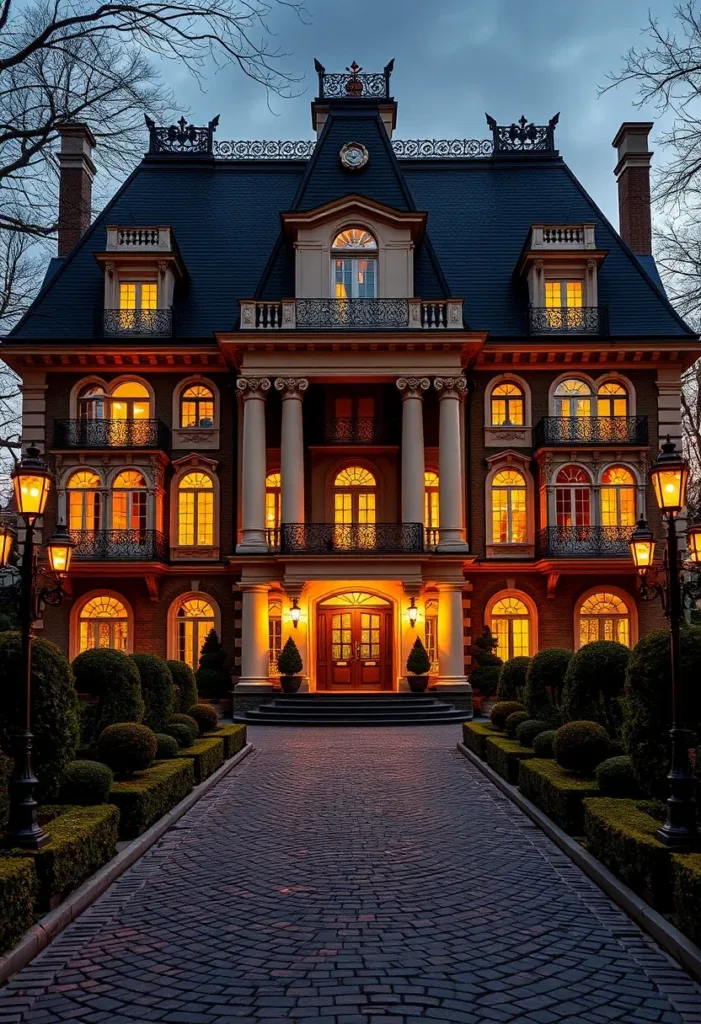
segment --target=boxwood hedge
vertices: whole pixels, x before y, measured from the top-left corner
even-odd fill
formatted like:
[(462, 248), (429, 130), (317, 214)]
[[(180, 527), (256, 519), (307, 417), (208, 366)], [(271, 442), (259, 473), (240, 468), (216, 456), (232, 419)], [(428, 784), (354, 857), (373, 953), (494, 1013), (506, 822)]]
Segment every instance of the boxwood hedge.
[(175, 710), (176, 693), (172, 675), (166, 661), (150, 653), (136, 653), (129, 656), (137, 667), (141, 680), (141, 686), (145, 707), (143, 723), (155, 732), (161, 732)]
[(485, 758), (488, 765), (513, 786), (518, 782), (520, 762), (534, 756), (533, 751), (521, 745), (518, 741), (509, 739), (503, 736), (495, 736), (487, 738), (485, 745)]
[(92, 744), (108, 725), (125, 722), (141, 723), (144, 716), (144, 708), (139, 671), (131, 658), (121, 651), (105, 648), (85, 650), (75, 658), (72, 665), (78, 691), (97, 699), (95, 704), (84, 705), (82, 719), (82, 744)]
[(495, 730), (491, 724), (479, 722), (467, 722), (463, 724), (463, 741), (464, 745), (482, 760), (486, 760), (485, 746), (487, 738), (497, 735)]
[(29, 860), (3, 855), (0, 859), (0, 954), (4, 953), (18, 942), (33, 923), (33, 908), (34, 874)]
[(673, 896), (674, 912), (677, 925), (694, 943), (701, 946), (701, 852), (687, 854), (672, 854)]
[(622, 717), (621, 699), (624, 695), (626, 671), (630, 656), (630, 650), (622, 644), (615, 641), (602, 640), (586, 644), (573, 654), (565, 675), (562, 700), (563, 721), (587, 720), (596, 722), (604, 728), (612, 739), (620, 736)]
[(571, 835), (582, 835), (584, 830), (583, 800), (598, 795), (598, 787), (595, 781), (580, 778), (560, 767), (555, 761), (534, 758), (522, 761), (520, 765), (518, 785), (523, 794), (552, 819), (558, 826)]
[(540, 651), (530, 659), (522, 699), (532, 719), (544, 720), (555, 725), (560, 724), (562, 718), (561, 701), (565, 675), (572, 655), (572, 651), (562, 648), (547, 648)]
[(530, 659), (524, 656), (519, 656), (508, 660), (501, 666), (496, 693), (497, 701), (512, 700), (521, 701)]
[(194, 784), (193, 760), (177, 758), (173, 760), (160, 762), (138, 773), (130, 779), (115, 782), (110, 797), (110, 802), (118, 807), (120, 814), (120, 840), (133, 839), (142, 833), (192, 791)]
[(179, 751), (178, 757), (192, 759), (193, 763), (196, 783), (200, 783), (220, 767), (224, 761), (224, 747), (223, 740), (219, 738), (203, 738), (195, 741), (192, 746)]
[(170, 669), (176, 692), (176, 702), (175, 711), (183, 713), (198, 701), (198, 692), (195, 674), (191, 667), (185, 663), (177, 660), (168, 660), (167, 664)]
[(223, 745), (224, 760), (228, 760), (241, 750), (246, 744), (247, 737), (246, 726), (242, 724), (233, 724), (229, 725), (220, 725), (215, 731), (211, 732), (205, 733), (204, 738), (222, 739)]

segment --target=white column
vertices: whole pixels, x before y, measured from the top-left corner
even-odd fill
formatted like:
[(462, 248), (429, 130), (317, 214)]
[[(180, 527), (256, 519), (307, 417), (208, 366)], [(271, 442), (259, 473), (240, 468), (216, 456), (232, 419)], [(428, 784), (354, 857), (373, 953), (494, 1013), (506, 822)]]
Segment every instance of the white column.
[(462, 446), (460, 434), (460, 404), (466, 395), (467, 383), (463, 377), (434, 378), (434, 386), (439, 395), (440, 414), (439, 423), (439, 534), (438, 550), (444, 552), (463, 552), (467, 550), (464, 534), (462, 488), (463, 473), (462, 460)]
[(304, 523), (304, 451), (302, 398), (309, 385), (307, 379), (283, 378), (276, 378), (274, 387), (281, 392), (282, 402), (281, 443), (281, 520), (282, 524)]
[(423, 393), (430, 388), (429, 378), (398, 378), (396, 385), (402, 396), (402, 440), (401, 463), (402, 485), (402, 523), (424, 523), (424, 473), (425, 469), (423, 419)]
[(463, 584), (458, 582), (450, 583), (438, 582), (439, 601), (438, 606), (438, 651), (439, 671), (435, 689), (447, 691), (451, 689), (464, 691), (470, 688), (465, 675), (462, 596)]
[(265, 532), (266, 433), (265, 428), (265, 398), (271, 382), (266, 378), (238, 378), (237, 390), (243, 397), (244, 408), (243, 422), (242, 531), (241, 541), (237, 546), (237, 552), (265, 553), (268, 549)]
[(269, 625), (268, 596), (269, 586), (265, 584), (242, 584), (242, 631), (241, 654), (241, 676), (236, 688), (237, 692), (254, 691), (263, 687), (272, 688), (268, 677), (269, 661)]

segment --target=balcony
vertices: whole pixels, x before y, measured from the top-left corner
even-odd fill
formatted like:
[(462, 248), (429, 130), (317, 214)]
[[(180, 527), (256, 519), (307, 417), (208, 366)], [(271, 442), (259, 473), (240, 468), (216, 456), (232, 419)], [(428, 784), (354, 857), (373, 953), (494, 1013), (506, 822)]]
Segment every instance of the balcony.
[(172, 337), (173, 319), (172, 307), (158, 309), (125, 310), (115, 309), (105, 309), (103, 317), (103, 331), (105, 337), (130, 338), (168, 338)]
[(162, 421), (154, 419), (127, 420), (123, 419), (79, 419), (77, 420), (58, 420), (54, 422), (54, 438), (53, 447), (57, 449), (114, 449), (152, 448), (165, 450), (168, 443), (168, 429)]
[(577, 334), (594, 335), (608, 335), (608, 306), (578, 307), (539, 307), (531, 305), (529, 309), (529, 330), (531, 335)]
[(633, 527), (579, 526), (562, 527), (554, 526), (541, 530), (538, 537), (538, 557), (590, 558), (595, 557), (613, 557), (630, 558), (630, 553), (628, 543)]
[(332, 523), (307, 523), (303, 524), (288, 524), (281, 527), (281, 553), (286, 555), (299, 554), (309, 555), (390, 554), (420, 554), (423, 550), (423, 525), (418, 523), (388, 523), (339, 525)]
[(411, 298), (341, 299), (331, 298), (300, 298), (275, 301), (240, 300), (241, 316), (240, 326), (242, 330), (304, 330), (393, 329), (437, 331), (463, 329), (462, 299), (451, 299), (428, 301)]
[(107, 226), (107, 252), (146, 252), (169, 253), (173, 251), (174, 247), (171, 228), (167, 226), (148, 226), (142, 227), (126, 226)]
[(535, 429), (535, 447), (585, 445), (631, 445), (648, 446), (648, 417), (574, 417), (543, 417)]
[(590, 223), (569, 225), (533, 225), (531, 229), (530, 244), (530, 250), (538, 252), (555, 250), (562, 251), (596, 250), (595, 225)]
[(76, 546), (73, 551), (73, 559), (80, 560), (143, 561), (168, 561), (168, 545), (166, 536), (161, 531), (124, 529), (126, 530), (69, 530), (70, 535)]
[(352, 418), (338, 417), (329, 419), (325, 422), (323, 437), (325, 444), (377, 444), (382, 442), (385, 436), (385, 424), (377, 417), (364, 417)]

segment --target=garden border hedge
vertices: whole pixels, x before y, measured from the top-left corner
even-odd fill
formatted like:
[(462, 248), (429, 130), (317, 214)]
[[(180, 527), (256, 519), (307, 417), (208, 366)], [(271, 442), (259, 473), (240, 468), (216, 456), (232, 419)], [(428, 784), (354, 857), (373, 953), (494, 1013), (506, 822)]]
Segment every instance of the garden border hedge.
[(501, 735), (489, 723), (475, 722), (465, 722), (463, 725), (463, 741), (465, 745), (482, 760), (486, 760), (485, 748), (486, 740), (491, 737)]
[(671, 854), (674, 912), (678, 928), (692, 941), (701, 947), (701, 852), (687, 854)]
[(223, 743), (223, 752), (224, 760), (227, 761), (242, 749), (246, 745), (247, 737), (247, 727), (243, 724), (224, 724), (218, 726), (216, 730), (204, 734), (203, 739), (221, 739)]
[(523, 795), (547, 815), (561, 828), (570, 835), (584, 835), (584, 811), (583, 802), (586, 798), (598, 796), (598, 787), (595, 781), (578, 777), (563, 769), (554, 760), (533, 758), (520, 762), (518, 785)]
[(110, 797), (110, 803), (118, 807), (120, 814), (120, 839), (134, 839), (147, 829), (191, 792), (194, 786), (194, 765), (192, 760), (183, 758), (161, 761), (125, 780), (115, 781)]
[(486, 763), (508, 782), (513, 785), (518, 784), (520, 762), (534, 757), (534, 751), (530, 748), (524, 747), (517, 741), (502, 735), (487, 737), (485, 743), (485, 757)]
[(7, 855), (0, 857), (0, 954), (4, 953), (17, 943), (33, 924), (33, 910), (35, 878), (31, 862), (27, 859)]
[(194, 770), (195, 783), (199, 784), (220, 767), (224, 762), (224, 742), (222, 738), (210, 738), (200, 737), (191, 747), (182, 749), (178, 753), (179, 758), (192, 759)]

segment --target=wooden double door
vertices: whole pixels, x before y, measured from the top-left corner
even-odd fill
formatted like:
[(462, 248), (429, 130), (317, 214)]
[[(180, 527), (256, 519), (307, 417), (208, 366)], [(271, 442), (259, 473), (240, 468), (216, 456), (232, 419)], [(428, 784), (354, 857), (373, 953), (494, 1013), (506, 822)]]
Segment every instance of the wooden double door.
[(319, 609), (317, 621), (318, 633), (317, 690), (392, 690), (392, 609), (363, 606), (358, 608), (332, 607)]

